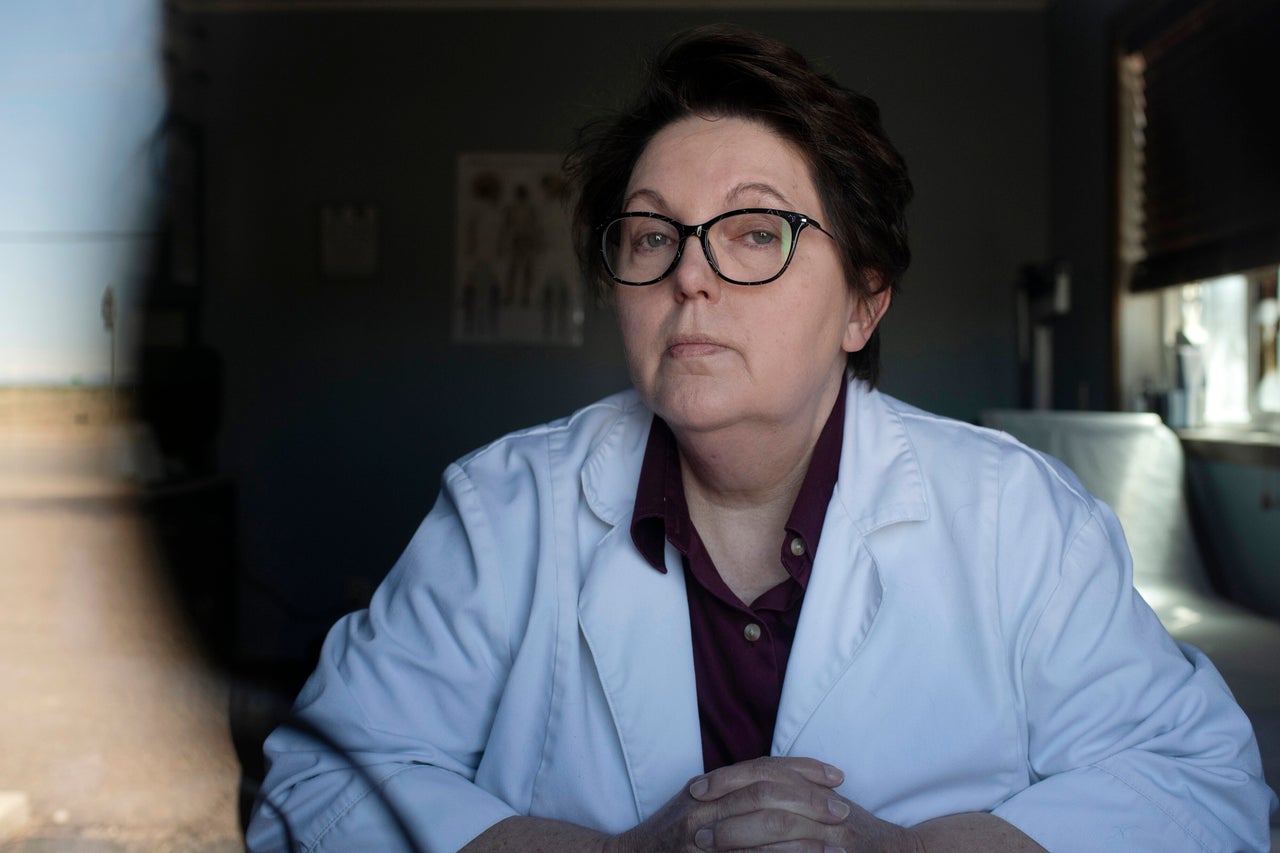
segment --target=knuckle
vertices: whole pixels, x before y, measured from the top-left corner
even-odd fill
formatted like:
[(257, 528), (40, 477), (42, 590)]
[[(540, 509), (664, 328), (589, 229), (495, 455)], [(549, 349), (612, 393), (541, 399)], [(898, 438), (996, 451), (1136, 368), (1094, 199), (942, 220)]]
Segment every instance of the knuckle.
[(760, 805), (774, 801), (778, 793), (778, 785), (774, 782), (770, 780), (762, 780), (752, 784), (748, 789), (754, 802)]
[(853, 810), (853, 805), (843, 798), (828, 792), (819, 792), (810, 797), (810, 806), (813, 810), (814, 814), (819, 816), (822, 822), (832, 824), (840, 823), (850, 816)]
[[(844, 848), (833, 848), (826, 842), (817, 839), (805, 838), (764, 846), (758, 850), (770, 853), (829, 853), (834, 849), (843, 852)], [(873, 848), (858, 848), (858, 853), (868, 853)]]
[(693, 838), (697, 831), (705, 826), (707, 821), (705, 816), (697, 809), (691, 809), (685, 811), (680, 818), (681, 833), (684, 838)]
[(761, 815), (761, 824), (763, 829), (772, 838), (782, 839), (786, 838), (794, 827), (796, 822), (794, 816), (788, 812), (777, 810), (771, 810)]

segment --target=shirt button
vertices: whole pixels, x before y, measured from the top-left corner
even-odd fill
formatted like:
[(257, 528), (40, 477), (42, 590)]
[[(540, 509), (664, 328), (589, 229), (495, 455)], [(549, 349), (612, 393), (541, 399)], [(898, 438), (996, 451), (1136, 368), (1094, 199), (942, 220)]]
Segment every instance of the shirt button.
[(790, 543), (790, 550), (793, 555), (797, 557), (803, 556), (805, 553), (805, 545), (802, 539), (797, 536), (792, 539)]
[(762, 632), (760, 626), (755, 623), (748, 623), (744, 629), (744, 637), (750, 642), (756, 642), (760, 637)]

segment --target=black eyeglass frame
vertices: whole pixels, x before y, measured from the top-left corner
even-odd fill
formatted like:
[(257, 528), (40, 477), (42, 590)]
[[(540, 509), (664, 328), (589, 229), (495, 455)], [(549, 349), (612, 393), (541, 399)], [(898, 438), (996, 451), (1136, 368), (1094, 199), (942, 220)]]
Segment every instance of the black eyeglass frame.
[[(687, 238), (694, 236), (698, 237), (708, 264), (718, 277), (729, 283), (744, 286), (755, 286), (769, 283), (781, 277), (789, 267), (801, 234), (807, 226), (811, 226), (834, 240), (834, 236), (809, 216), (797, 212), (770, 208), (744, 208), (724, 212), (699, 225), (687, 225), (662, 214), (644, 211), (623, 213), (599, 225), (596, 230), (600, 232), (600, 249), (604, 263), (604, 269), (615, 282), (627, 286), (646, 286), (658, 283), (670, 275), (680, 263)], [(778, 216), (787, 221), (792, 229), (793, 237), (788, 255), (781, 268), (774, 276), (757, 281), (739, 281), (728, 277), (719, 268), (704, 237), (710, 228), (721, 220), (740, 214), (769, 214)], [(678, 239), (675, 254), (669, 266), (660, 276), (644, 282), (632, 282), (621, 279), (612, 270), (605, 241), (608, 229), (617, 222), (629, 218), (643, 218), (656, 219), (667, 223), (675, 228)]]

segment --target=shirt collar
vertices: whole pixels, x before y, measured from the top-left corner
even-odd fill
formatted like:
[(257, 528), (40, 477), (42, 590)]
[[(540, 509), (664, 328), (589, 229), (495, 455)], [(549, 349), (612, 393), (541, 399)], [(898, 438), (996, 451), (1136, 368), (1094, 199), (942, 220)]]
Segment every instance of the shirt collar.
[[(639, 552), (653, 568), (665, 573), (665, 542), (670, 541), (682, 553), (687, 554), (694, 532), (685, 499), (676, 440), (668, 425), (658, 416), (654, 415), (640, 471), (631, 525), (632, 540)], [(787, 522), (785, 544), (796, 536), (801, 538), (809, 555), (815, 555), (826, 513), (838, 474), (843, 439), (847, 382), (842, 381), (832, 410), (814, 446), (807, 471)]]
[(677, 445), (669, 426), (655, 413), (652, 422), (639, 477), (631, 526), (632, 539), (638, 551), (653, 568), (665, 573), (664, 549), (669, 530), (687, 545), (689, 522), (680, 473)]

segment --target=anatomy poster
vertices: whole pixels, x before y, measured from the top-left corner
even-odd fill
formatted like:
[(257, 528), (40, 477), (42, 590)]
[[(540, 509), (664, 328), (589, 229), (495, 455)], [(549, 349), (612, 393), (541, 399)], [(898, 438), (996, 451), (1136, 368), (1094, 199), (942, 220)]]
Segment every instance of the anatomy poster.
[(561, 168), (562, 156), (549, 153), (463, 153), (458, 158), (458, 205), (455, 294), (452, 328), (453, 341), (467, 343), (513, 343), (579, 346), (582, 342), (583, 289), (570, 241), (566, 188)]

